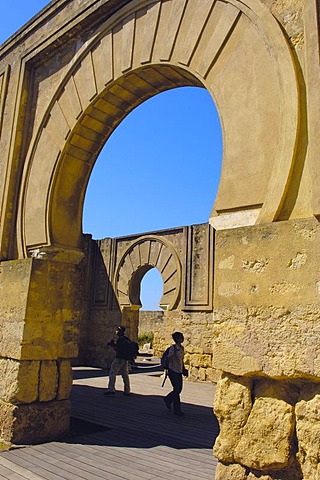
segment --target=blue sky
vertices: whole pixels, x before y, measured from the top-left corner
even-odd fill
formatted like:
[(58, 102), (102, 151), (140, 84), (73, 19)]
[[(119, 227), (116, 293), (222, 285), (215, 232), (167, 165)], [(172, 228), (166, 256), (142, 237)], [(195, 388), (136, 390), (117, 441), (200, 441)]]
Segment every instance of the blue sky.
[[(114, 237), (206, 222), (208, 221), (215, 197), (219, 180), (222, 154), (222, 144), (220, 122), (213, 100), (207, 90), (194, 87), (185, 87), (162, 93), (145, 102), (128, 115), (109, 138), (99, 156), (88, 184), (83, 215), (83, 232), (92, 234), (94, 238)], [(0, 43), (2, 43), (48, 3), (44, 0), (12, 0), (1, 5)], [(162, 282), (159, 272), (154, 269), (145, 274), (141, 287), (141, 297), (144, 309), (155, 309), (161, 296)]]

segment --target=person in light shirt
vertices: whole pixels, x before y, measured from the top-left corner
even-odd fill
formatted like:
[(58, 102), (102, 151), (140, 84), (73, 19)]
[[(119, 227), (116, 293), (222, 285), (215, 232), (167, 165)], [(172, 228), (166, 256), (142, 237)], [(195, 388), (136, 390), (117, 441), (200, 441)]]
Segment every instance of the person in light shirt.
[(168, 375), (172, 385), (173, 389), (167, 396), (163, 398), (167, 408), (170, 409), (173, 404), (173, 413), (178, 416), (182, 416), (185, 414), (181, 409), (180, 393), (181, 393), (183, 385), (183, 376), (187, 376), (188, 372), (184, 365), (184, 348), (182, 344), (184, 341), (184, 335), (180, 332), (176, 332), (171, 335), (175, 343), (170, 347), (168, 355), (168, 360), (169, 364), (168, 369)]

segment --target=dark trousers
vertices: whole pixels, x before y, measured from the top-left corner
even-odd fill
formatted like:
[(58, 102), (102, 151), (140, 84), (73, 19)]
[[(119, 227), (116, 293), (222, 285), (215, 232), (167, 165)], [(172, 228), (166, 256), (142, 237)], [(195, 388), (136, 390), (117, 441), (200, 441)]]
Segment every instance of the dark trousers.
[(182, 390), (183, 382), (182, 374), (181, 373), (177, 373), (169, 369), (168, 371), (168, 375), (172, 385), (173, 389), (165, 398), (166, 399), (166, 403), (169, 405), (173, 404), (174, 413), (177, 413), (181, 411), (180, 394)]

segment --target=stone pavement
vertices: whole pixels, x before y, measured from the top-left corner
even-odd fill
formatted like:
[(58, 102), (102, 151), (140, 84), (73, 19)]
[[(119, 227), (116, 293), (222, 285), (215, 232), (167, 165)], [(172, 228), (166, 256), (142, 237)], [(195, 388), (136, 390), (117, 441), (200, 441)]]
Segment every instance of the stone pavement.
[(117, 386), (119, 390), (115, 396), (107, 397), (103, 395), (107, 382), (107, 371), (95, 368), (83, 367), (74, 367), (74, 382), (72, 394), (72, 426), (70, 436), (63, 441), (56, 441), (45, 444), (14, 449), (0, 454), (0, 480), (71, 480), (75, 479), (98, 480), (104, 479), (119, 480), (154, 479), (213, 480), (216, 462), (212, 454), (212, 447), (218, 432), (218, 425), (212, 410), (214, 390), (214, 385), (186, 381), (181, 396), (185, 417), (176, 417), (165, 408), (162, 397), (171, 390), (169, 379), (162, 389), (161, 373), (151, 368), (143, 368), (143, 365), (130, 375), (132, 394), (128, 397), (122, 395), (122, 378), (117, 378)]

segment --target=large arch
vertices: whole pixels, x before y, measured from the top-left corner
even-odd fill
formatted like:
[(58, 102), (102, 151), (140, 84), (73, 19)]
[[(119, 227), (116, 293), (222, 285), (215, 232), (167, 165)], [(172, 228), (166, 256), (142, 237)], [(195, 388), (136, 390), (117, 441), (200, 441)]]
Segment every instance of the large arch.
[[(83, 198), (90, 173), (98, 154), (111, 132), (134, 107), (157, 92), (180, 86), (193, 85), (206, 87), (216, 101), (223, 129), (224, 153), (221, 181), (211, 220), (214, 227), (247, 225), (276, 219), (284, 201), (294, 164), (298, 123), (299, 98), (293, 59), (280, 27), (267, 8), (258, 0), (201, 1), (189, 0), (131, 2), (100, 26), (90, 41), (77, 52), (68, 72), (60, 83), (32, 139), (24, 169), (17, 226), (19, 256), (37, 255), (38, 250), (49, 246), (81, 248), (81, 225)], [(246, 115), (238, 115), (237, 108), (246, 101)], [(253, 79), (249, 88), (247, 78)], [(250, 177), (250, 189), (247, 183)]]
[[(215, 410), (222, 428), (214, 450), (219, 462), (216, 476), (219, 480), (236, 476), (246, 479), (262, 476), (299, 479), (317, 476), (319, 449), (312, 440), (318, 436), (319, 420), (313, 413), (320, 410), (320, 360), (317, 346), (320, 342), (319, 261), (318, 189), (319, 73), (319, 10), (317, 1), (289, 0), (55, 0), (0, 50), (0, 130), (1, 257), (0, 280), (1, 297), (0, 338), (0, 430), (5, 441), (17, 443), (40, 442), (66, 433), (69, 427), (71, 375), (71, 359), (78, 355), (78, 330), (89, 331), (98, 356), (105, 354), (96, 330), (86, 323), (90, 308), (95, 325), (102, 325), (105, 336), (119, 318), (121, 301), (130, 326), (132, 307), (139, 307), (138, 291), (119, 278), (123, 275), (135, 287), (150, 263), (138, 264), (138, 270), (122, 265), (116, 277), (116, 267), (138, 253), (152, 252), (153, 240), (105, 239), (98, 244), (83, 239), (81, 225), (83, 200), (88, 179), (98, 154), (113, 130), (132, 109), (156, 93), (189, 84), (208, 89), (216, 103), (222, 124), (224, 149), (222, 173), (217, 197), (208, 223), (180, 228), (178, 244), (172, 231), (153, 234), (171, 241), (179, 254), (181, 269), (180, 295), (175, 298), (180, 282), (173, 283), (165, 314), (172, 327), (185, 332), (189, 361), (202, 379), (219, 374)], [(98, 265), (95, 298), (90, 298), (92, 274), (91, 266)], [(88, 261), (94, 248), (96, 263)], [(172, 273), (180, 271), (174, 264), (169, 265)], [(165, 244), (158, 240), (156, 249)]]

